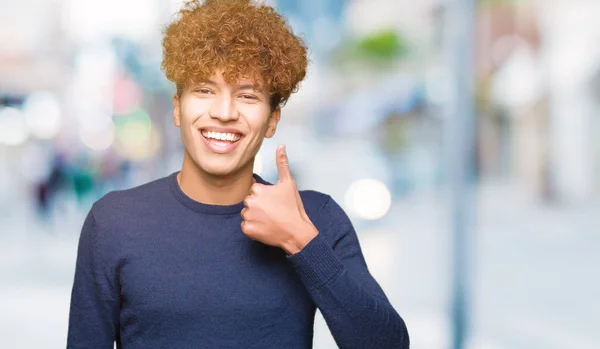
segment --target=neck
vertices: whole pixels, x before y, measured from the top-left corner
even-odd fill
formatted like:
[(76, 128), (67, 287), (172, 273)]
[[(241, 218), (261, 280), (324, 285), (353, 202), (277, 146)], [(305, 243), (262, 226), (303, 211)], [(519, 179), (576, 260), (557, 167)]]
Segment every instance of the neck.
[(248, 194), (252, 185), (255, 181), (253, 174), (253, 161), (241, 169), (233, 173), (225, 175), (214, 175), (207, 173), (198, 167), (189, 154), (185, 151), (183, 163), (181, 172), (176, 176), (181, 189), (187, 196), (196, 201), (207, 204), (216, 205), (232, 205), (241, 202)]

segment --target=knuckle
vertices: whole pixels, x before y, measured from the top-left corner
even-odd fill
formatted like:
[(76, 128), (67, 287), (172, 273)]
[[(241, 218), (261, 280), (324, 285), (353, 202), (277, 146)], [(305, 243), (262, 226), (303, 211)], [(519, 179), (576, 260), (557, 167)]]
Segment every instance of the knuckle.
[(262, 185), (258, 183), (254, 183), (256, 184), (253, 184), (251, 188), (251, 192), (256, 193), (260, 193), (258, 192), (262, 191)]
[(242, 219), (245, 221), (251, 220), (250, 219), (250, 212), (249, 214), (248, 210), (244, 210), (246, 211), (243, 211), (241, 215), (242, 215)]

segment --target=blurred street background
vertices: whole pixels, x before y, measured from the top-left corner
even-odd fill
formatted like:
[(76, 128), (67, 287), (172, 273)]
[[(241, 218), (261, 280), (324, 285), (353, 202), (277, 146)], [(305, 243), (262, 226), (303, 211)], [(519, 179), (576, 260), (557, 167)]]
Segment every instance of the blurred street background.
[[(407, 324), (413, 349), (451, 349), (457, 330), (455, 322), (456, 275), (464, 276), (465, 349), (599, 349), (600, 341), (600, 151), (600, 0), (474, 0), (471, 27), (447, 19), (464, 1), (442, 0), (266, 0), (289, 18), (290, 26), (309, 43), (312, 63), (306, 80), (282, 111), (282, 120), (275, 137), (264, 142), (254, 170), (270, 182), (278, 178), (274, 160), (275, 146), (285, 142), (298, 187), (326, 192), (342, 205), (354, 222), (369, 268)], [(129, 188), (180, 170), (183, 151), (178, 129), (171, 122), (173, 86), (161, 74), (161, 31), (181, 5), (182, 0), (0, 0), (0, 348), (64, 348), (77, 242), (83, 220), (92, 203), (110, 190)], [(453, 106), (460, 97), (472, 100), (472, 127), (463, 130), (467, 141), (468, 181), (460, 209), (467, 218), (456, 229), (453, 199), (451, 127), (460, 121)], [(462, 78), (472, 82), (473, 94), (456, 89), (457, 37), (471, 43), (472, 63)], [(314, 341), (316, 349), (336, 347), (322, 318), (318, 316)], [(464, 270), (455, 270), (456, 253), (466, 254)], [(464, 246), (455, 246), (457, 229), (467, 238)]]

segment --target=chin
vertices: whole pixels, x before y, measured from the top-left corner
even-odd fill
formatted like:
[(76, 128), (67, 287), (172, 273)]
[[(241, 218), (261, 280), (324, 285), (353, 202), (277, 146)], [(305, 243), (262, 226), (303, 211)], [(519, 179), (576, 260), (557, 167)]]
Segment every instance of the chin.
[(230, 164), (222, 163), (224, 164), (214, 163), (207, 163), (203, 163), (197, 164), (202, 171), (212, 176), (216, 176), (221, 177), (228, 176), (235, 173), (239, 171), (242, 167), (235, 164)]
[(250, 164), (242, 158), (240, 160), (240, 154), (235, 154), (222, 155), (209, 152), (204, 152), (196, 151), (195, 153), (189, 152), (189, 160), (191, 160), (200, 171), (210, 176), (217, 177), (226, 177), (242, 171)]

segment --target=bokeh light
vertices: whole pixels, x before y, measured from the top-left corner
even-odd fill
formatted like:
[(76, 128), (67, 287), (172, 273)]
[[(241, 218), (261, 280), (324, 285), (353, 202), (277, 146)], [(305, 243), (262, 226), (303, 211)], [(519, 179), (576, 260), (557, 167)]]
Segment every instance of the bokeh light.
[(29, 135), (22, 110), (12, 107), (4, 107), (0, 109), (0, 143), (10, 146), (16, 146), (22, 144), (27, 140)]
[(81, 140), (85, 146), (92, 150), (100, 151), (108, 149), (114, 142), (116, 133), (115, 128), (115, 124), (109, 119), (103, 121), (105, 122), (98, 122), (99, 119), (96, 119), (95, 127), (87, 127), (83, 123), (79, 130), (79, 135)]
[(142, 101), (142, 89), (136, 81), (127, 76), (119, 75), (115, 77), (114, 85), (113, 104), (113, 109), (116, 114), (126, 114), (135, 111), (140, 105)]
[(53, 94), (46, 92), (38, 92), (30, 95), (25, 101), (23, 107), (23, 111), (29, 132), (34, 136), (41, 139), (50, 139), (55, 137), (60, 131), (62, 124), (62, 119), (60, 103), (57, 97)]
[(383, 217), (389, 211), (391, 204), (391, 195), (389, 190), (385, 184), (375, 179), (361, 179), (351, 184), (346, 193), (345, 198), (345, 203), (349, 210), (355, 215), (363, 219), (370, 220), (375, 220)]
[(126, 158), (133, 160), (139, 160), (147, 158), (153, 155), (158, 151), (160, 142), (160, 136), (156, 127), (153, 127), (150, 117), (146, 110), (139, 108), (128, 114), (120, 115), (115, 117), (116, 132), (117, 138), (116, 148), (117, 152)]

